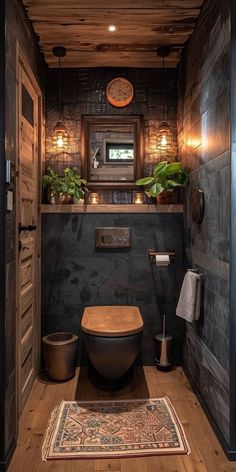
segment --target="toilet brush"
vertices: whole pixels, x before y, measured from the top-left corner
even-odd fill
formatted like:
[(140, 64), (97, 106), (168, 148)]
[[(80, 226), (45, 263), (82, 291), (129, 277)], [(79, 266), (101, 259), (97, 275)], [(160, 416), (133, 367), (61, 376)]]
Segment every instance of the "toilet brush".
[(156, 361), (156, 365), (157, 367), (166, 368), (171, 366), (172, 364), (172, 336), (168, 335), (166, 335), (166, 316), (164, 313), (162, 323), (162, 333), (156, 335), (155, 338), (157, 351), (157, 355), (155, 361)]

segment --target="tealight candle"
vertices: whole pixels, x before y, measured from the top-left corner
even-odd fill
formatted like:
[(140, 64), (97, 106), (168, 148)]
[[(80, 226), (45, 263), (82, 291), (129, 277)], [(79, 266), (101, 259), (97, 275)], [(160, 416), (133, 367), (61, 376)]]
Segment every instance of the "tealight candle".
[(135, 205), (136, 204), (143, 204), (144, 202), (144, 196), (142, 192), (135, 192), (133, 201)]
[(90, 204), (99, 204), (99, 194), (96, 192), (91, 192), (90, 195)]

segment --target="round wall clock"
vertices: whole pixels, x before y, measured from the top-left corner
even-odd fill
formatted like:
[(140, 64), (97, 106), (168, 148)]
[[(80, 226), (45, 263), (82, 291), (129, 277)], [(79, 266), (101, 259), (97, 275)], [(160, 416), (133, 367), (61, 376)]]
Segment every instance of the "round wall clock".
[(110, 104), (116, 107), (121, 108), (126, 106), (131, 103), (132, 100), (134, 95), (134, 90), (132, 85), (127, 79), (118, 77), (109, 82), (107, 86), (106, 93), (107, 100), (108, 100)]

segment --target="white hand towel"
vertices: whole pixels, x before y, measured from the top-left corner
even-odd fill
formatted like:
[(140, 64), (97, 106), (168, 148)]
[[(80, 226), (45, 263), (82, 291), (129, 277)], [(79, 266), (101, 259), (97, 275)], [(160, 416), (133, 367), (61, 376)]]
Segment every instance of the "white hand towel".
[(201, 274), (198, 274), (189, 270), (186, 274), (184, 278), (177, 307), (176, 311), (176, 315), (183, 318), (188, 322), (192, 322), (199, 319), (200, 315), (201, 290)]

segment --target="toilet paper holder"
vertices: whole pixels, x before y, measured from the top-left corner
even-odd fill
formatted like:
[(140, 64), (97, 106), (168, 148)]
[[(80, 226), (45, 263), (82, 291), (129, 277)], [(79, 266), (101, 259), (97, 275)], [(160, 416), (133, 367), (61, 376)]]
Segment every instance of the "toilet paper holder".
[(170, 251), (160, 252), (156, 251), (153, 249), (149, 249), (148, 252), (148, 256), (150, 260), (151, 263), (156, 263), (156, 256), (161, 255), (167, 255), (171, 258), (170, 259), (176, 255), (175, 251)]

